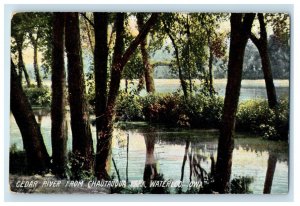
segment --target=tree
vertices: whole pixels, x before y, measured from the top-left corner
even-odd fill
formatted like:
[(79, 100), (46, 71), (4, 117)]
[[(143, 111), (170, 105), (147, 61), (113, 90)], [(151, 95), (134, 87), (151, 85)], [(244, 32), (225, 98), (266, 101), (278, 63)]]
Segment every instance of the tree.
[[(142, 55), (144, 70), (145, 79), (146, 85), (146, 89), (148, 93), (153, 93), (155, 92), (155, 88), (153, 76), (153, 68), (149, 61), (149, 55), (147, 51), (147, 36), (141, 41), (140, 46)], [(138, 13), (137, 15), (137, 19), (138, 29), (140, 33), (144, 25), (144, 14), (140, 13)]]
[(25, 46), (24, 44), (26, 44), (24, 42), (26, 38), (26, 34), (23, 28), (24, 21), (22, 17), (23, 16), (22, 13), (18, 13), (14, 15), (11, 22), (11, 35), (14, 39), (16, 44), (16, 48), (12, 48), (12, 50), (16, 50), (18, 54), (18, 65), (20, 80), (22, 83), (22, 74), (24, 71), (24, 74), (28, 88), (30, 85), (30, 80), (23, 58), (23, 50)]
[(260, 14), (259, 12), (258, 17), (260, 28), (260, 38), (258, 38), (252, 33), (251, 32), (250, 38), (257, 48), (260, 54), (262, 67), (263, 72), (266, 86), (268, 100), (269, 106), (272, 110), (276, 107), (277, 103), (277, 99), (275, 87), (273, 82), (273, 78), (270, 60), (268, 52), (268, 41), (267, 36), (266, 25), (264, 20), (264, 16), (261, 12)]
[(33, 47), (34, 53), (34, 61), (33, 63), (34, 69), (37, 85), (38, 88), (42, 87), (42, 82), (39, 69), (38, 62), (38, 43), (40, 36), (41, 38), (41, 33), (38, 28), (36, 32), (36, 36), (35, 38), (32, 32), (29, 32), (29, 36), (31, 43)]
[(252, 24), (255, 16), (255, 14), (250, 13), (246, 14), (236, 13), (232, 13), (230, 19), (231, 28), (230, 41), (229, 61), (228, 66), (228, 77), (225, 96), (223, 112), (219, 138), (218, 143), (218, 151), (216, 169), (216, 188), (219, 193), (224, 193), (228, 192), (229, 188), (229, 184), (231, 173), (232, 159), (232, 155), (234, 144), (234, 135), (236, 115), (240, 92), (242, 75), (243, 61), (245, 49), (248, 39), (251, 33)]
[(162, 22), (162, 26), (161, 30), (167, 35), (170, 40), (173, 47), (173, 54), (175, 59), (176, 71), (178, 74), (183, 92), (185, 97), (193, 93), (196, 88), (193, 82), (193, 77), (205, 82), (201, 90), (208, 93), (213, 94), (213, 72), (212, 68), (214, 57), (221, 58), (225, 53), (225, 44), (223, 43), (224, 39), (224, 34), (220, 35), (218, 29), (219, 24), (224, 20), (225, 15), (219, 14), (195, 13), (182, 13), (170, 14), (168, 13), (163, 15)]
[(96, 165), (95, 168), (97, 168), (96, 174), (98, 179), (107, 179), (108, 175), (105, 168), (111, 146), (111, 141), (114, 121), (116, 100), (117, 98), (120, 85), (121, 75), (125, 65), (140, 43), (146, 36), (150, 29), (155, 23), (157, 21), (158, 15), (157, 13), (152, 14), (147, 23), (145, 23), (144, 27), (135, 39), (131, 43), (123, 54), (124, 44), (124, 13), (117, 13), (115, 23), (116, 33), (116, 37), (113, 57), (108, 95), (107, 103), (103, 117), (103, 121), (100, 129), (97, 129), (97, 148), (96, 159), (99, 158), (99, 161), (96, 161)]
[(65, 17), (64, 13), (53, 13), (53, 33), (52, 68), (52, 93), (51, 116), (51, 134), (52, 150), (53, 168), (53, 172), (59, 176), (65, 176), (66, 161), (67, 139), (65, 128), (66, 121), (65, 112), (65, 106), (66, 102), (65, 95), (66, 90), (65, 86), (66, 82), (66, 78), (64, 64), (64, 29)]
[(21, 132), (24, 148), (26, 153), (29, 170), (35, 173), (42, 173), (49, 169), (50, 165), (50, 158), (46, 149), (40, 129), (39, 125), (36, 121), (35, 117), (29, 102), (23, 90), (18, 76), (16, 70), (15, 66), (12, 60), (11, 61), (11, 98), (10, 102), (11, 110), (13, 114), (19, 128)]
[(49, 70), (51, 63), (51, 33), (52, 27), (51, 23), (52, 19), (52, 14), (48, 12), (25, 12), (23, 13), (18, 13), (16, 14), (21, 20), (17, 22), (17, 27), (20, 31), (24, 33), (26, 38), (32, 46), (33, 50), (33, 62), (34, 70), (36, 81), (38, 87), (42, 87), (42, 79), (40, 73), (40, 69), (38, 63), (38, 56), (40, 51), (42, 54), (42, 66), (46, 75)]
[[(95, 39), (94, 62), (95, 86), (95, 95), (96, 103), (95, 107), (96, 119), (96, 130), (98, 135), (101, 131), (101, 127), (105, 121), (105, 113), (107, 102), (107, 78), (108, 56), (108, 44), (107, 40), (108, 30), (108, 23), (109, 13), (102, 13), (94, 12), (94, 23)], [(96, 154), (95, 163), (95, 171), (96, 177), (101, 177), (101, 172), (105, 167), (106, 161), (105, 156)], [(99, 151), (101, 145), (97, 144), (97, 151)]]
[(86, 100), (85, 87), (85, 83), (83, 71), (83, 66), (81, 53), (80, 36), (78, 13), (73, 12), (71, 13), (66, 13), (65, 26), (65, 42), (68, 61), (68, 80), (69, 98), (71, 117), (71, 125), (73, 141), (72, 142), (72, 151), (75, 158), (80, 160), (82, 167), (80, 165), (76, 165), (76, 160), (73, 164), (72, 169), (74, 169), (75, 177), (77, 176), (76, 173), (80, 170), (91, 171), (93, 164), (93, 146), (91, 132), (89, 122), (89, 115), (88, 108)]
[(182, 69), (181, 62), (179, 54), (179, 47), (176, 42), (175, 39), (176, 38), (172, 35), (170, 25), (169, 26), (170, 21), (168, 20), (164, 20), (164, 19), (162, 20), (164, 27), (164, 29), (171, 41), (173, 46), (176, 60), (176, 64), (178, 69), (178, 74), (180, 81), (181, 85), (184, 95), (185, 99), (186, 98), (188, 97), (187, 84), (187, 83), (184, 77)]

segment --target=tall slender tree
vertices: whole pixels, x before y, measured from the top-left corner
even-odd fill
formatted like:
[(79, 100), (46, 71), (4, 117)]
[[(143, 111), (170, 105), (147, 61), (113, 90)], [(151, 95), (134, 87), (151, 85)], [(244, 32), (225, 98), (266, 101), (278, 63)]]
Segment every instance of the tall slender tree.
[(30, 170), (34, 173), (42, 173), (49, 169), (50, 165), (50, 158), (46, 149), (40, 129), (39, 125), (36, 121), (35, 117), (29, 102), (23, 90), (18, 76), (16, 71), (16, 67), (11, 59), (11, 98), (10, 102), (11, 110), (13, 114), (19, 128), (21, 132), (23, 143), (27, 158), (28, 165)]
[(74, 169), (75, 177), (78, 176), (75, 174), (81, 170), (91, 171), (93, 164), (93, 146), (91, 132), (89, 122), (89, 114), (86, 99), (85, 83), (83, 69), (82, 57), (80, 41), (80, 35), (78, 13), (74, 12), (65, 14), (65, 42), (68, 61), (68, 86), (70, 109), (71, 115), (72, 143), (72, 151), (76, 158), (76, 159), (80, 159), (82, 166), (78, 165), (75, 161), (72, 167)]
[(29, 38), (33, 47), (34, 53), (33, 59), (34, 61), (33, 63), (34, 69), (37, 85), (38, 88), (42, 87), (42, 82), (40, 73), (39, 69), (38, 60), (38, 46), (39, 40), (41, 36), (41, 32), (40, 32), (39, 28), (37, 28), (35, 37), (32, 31), (29, 31)]
[[(153, 68), (149, 61), (149, 55), (147, 49), (147, 36), (142, 40), (140, 44), (144, 69), (144, 73), (146, 86), (146, 89), (148, 93), (154, 93), (155, 91), (155, 86), (153, 76)], [(143, 13), (139, 13), (138, 12), (137, 17), (138, 30), (141, 31), (144, 25), (144, 15)]]
[(135, 39), (131, 43), (123, 54), (124, 46), (124, 23), (125, 13), (117, 13), (116, 16), (115, 26), (116, 30), (116, 37), (114, 50), (113, 59), (111, 70), (110, 82), (108, 94), (107, 105), (104, 113), (103, 120), (100, 130), (97, 131), (97, 151), (96, 155), (100, 155), (98, 156), (101, 157), (101, 161), (97, 161), (95, 167), (100, 171), (96, 171), (97, 177), (99, 179), (108, 178), (107, 172), (105, 168), (108, 157), (110, 152), (113, 127), (115, 112), (115, 107), (120, 85), (121, 75), (125, 65), (138, 46), (141, 42), (146, 36), (150, 29), (156, 22), (158, 17), (157, 13), (153, 13), (141, 31)]
[(255, 16), (255, 14), (249, 13), (245, 14), (237, 13), (232, 13), (230, 19), (231, 28), (230, 41), (230, 47), (228, 69), (228, 75), (226, 89), (223, 112), (222, 120), (222, 124), (220, 130), (220, 134), (218, 142), (218, 151), (216, 169), (216, 188), (219, 193), (225, 193), (229, 191), (231, 171), (232, 161), (232, 155), (234, 144), (234, 135), (236, 115), (240, 92), (242, 76), (242, 71), (245, 47), (251, 33), (252, 24)]
[(273, 80), (273, 77), (272, 73), (271, 64), (268, 51), (268, 41), (267, 36), (266, 25), (264, 19), (264, 15), (261, 13), (257, 14), (259, 22), (260, 28), (260, 38), (258, 38), (252, 33), (251, 32), (250, 38), (257, 48), (260, 54), (263, 73), (264, 75), (265, 83), (267, 91), (268, 103), (270, 108), (273, 109), (276, 107), (277, 103), (277, 99), (276, 92)]
[(16, 50), (18, 54), (18, 65), (20, 80), (22, 83), (22, 76), (23, 72), (24, 74), (28, 88), (30, 85), (30, 79), (24, 62), (23, 57), (24, 42), (26, 38), (26, 32), (23, 27), (24, 21), (22, 17), (23, 16), (22, 13), (20, 13), (14, 15), (11, 22), (11, 36), (15, 39), (16, 45)]
[[(94, 61), (95, 83), (95, 87), (96, 103), (95, 107), (96, 119), (96, 128), (97, 134), (101, 132), (101, 127), (105, 120), (105, 113), (107, 102), (107, 78), (108, 56), (108, 43), (107, 39), (108, 31), (108, 23), (109, 13), (102, 13), (94, 12), (94, 22), (95, 40)], [(101, 172), (102, 173), (106, 163), (106, 159), (105, 155), (101, 155), (98, 153), (96, 153), (95, 164), (95, 173), (97, 177), (102, 177)], [(97, 139), (97, 151), (101, 150), (98, 147), (103, 147)]]
[(60, 176), (65, 176), (66, 160), (67, 138), (65, 128), (66, 121), (65, 108), (66, 99), (65, 97), (66, 87), (65, 89), (66, 79), (64, 63), (64, 29), (65, 17), (64, 13), (56, 13), (56, 11), (53, 15), (53, 38), (52, 61), (52, 93), (51, 116), (51, 134), (52, 150), (53, 168), (53, 172)]

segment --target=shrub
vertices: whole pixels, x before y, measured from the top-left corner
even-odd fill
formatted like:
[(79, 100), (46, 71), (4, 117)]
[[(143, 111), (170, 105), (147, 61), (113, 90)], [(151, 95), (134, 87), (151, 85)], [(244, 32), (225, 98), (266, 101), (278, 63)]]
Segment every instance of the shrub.
[(141, 97), (137, 95), (130, 94), (123, 92), (119, 94), (117, 102), (117, 107), (116, 105), (117, 110), (117, 114), (116, 114), (121, 120), (136, 121), (144, 120), (144, 116), (142, 111), (143, 105), (142, 107)]
[(222, 110), (223, 104), (223, 100), (218, 97), (212, 97), (199, 94), (195, 96), (190, 97), (186, 99), (181, 95), (177, 93), (162, 96), (152, 95), (146, 96), (143, 100), (143, 110), (146, 120), (150, 122), (167, 124), (172, 126), (187, 127), (213, 128), (218, 127), (221, 119)]
[(252, 182), (253, 184), (254, 179), (253, 177), (245, 176), (241, 176), (234, 178), (231, 182), (230, 193), (233, 194), (250, 194), (254, 192), (250, 190), (250, 186)]
[[(181, 94), (177, 93), (161, 95), (156, 94), (152, 94), (142, 97), (134, 94), (120, 93), (117, 103), (117, 116), (124, 120), (134, 121), (145, 120), (152, 123), (160, 123), (171, 126), (180, 127), (205, 128), (219, 128), (221, 122), (224, 98), (216, 96), (209, 96), (199, 93), (186, 99)], [(278, 107), (274, 110), (270, 109), (266, 100), (250, 100), (241, 102), (238, 108), (236, 122), (236, 128), (238, 131), (249, 132), (260, 135), (268, 139), (287, 139), (288, 135), (289, 121), (288, 99), (279, 101)]]
[(184, 105), (182, 105), (190, 119), (192, 120), (190, 120), (192, 127), (209, 128), (218, 128), (220, 124), (221, 120), (223, 105), (223, 99), (220, 97), (212, 96), (206, 96), (202, 94), (197, 94), (194, 96), (189, 98)]
[(284, 99), (279, 101), (277, 108), (273, 110), (269, 108), (267, 101), (263, 100), (249, 100), (241, 103), (238, 110), (237, 115), (236, 126), (237, 130), (242, 131), (251, 132), (256, 134), (261, 135), (265, 138), (270, 139), (281, 139), (283, 140), (288, 138), (289, 124), (289, 111), (288, 100)]
[(50, 106), (51, 102), (51, 93), (48, 87), (45, 86), (40, 88), (36, 87), (32, 87), (24, 88), (24, 91), (31, 105), (36, 106)]

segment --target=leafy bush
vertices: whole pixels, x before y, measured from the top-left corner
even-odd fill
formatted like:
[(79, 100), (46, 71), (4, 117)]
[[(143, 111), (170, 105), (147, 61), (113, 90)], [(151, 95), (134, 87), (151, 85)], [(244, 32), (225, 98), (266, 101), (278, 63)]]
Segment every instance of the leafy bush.
[[(156, 94), (152, 94), (142, 97), (134, 94), (120, 93), (117, 103), (117, 116), (123, 120), (136, 121), (144, 120), (153, 123), (160, 123), (171, 126), (180, 127), (205, 128), (219, 128), (221, 122), (224, 98), (213, 96), (209, 96), (199, 93), (186, 99), (181, 94), (177, 93), (161, 95)], [(289, 112), (288, 99), (284, 100), (280, 100), (278, 107), (274, 110), (270, 109), (266, 100), (250, 100), (241, 102), (238, 108), (236, 122), (236, 128), (238, 131), (249, 132), (262, 136), (268, 139), (287, 139), (288, 135), (289, 121)]]
[(117, 102), (117, 117), (118, 117), (122, 120), (137, 121), (144, 120), (144, 117), (142, 111), (143, 105), (142, 107), (141, 97), (137, 95), (130, 94), (123, 92), (119, 94)]
[(202, 94), (198, 94), (194, 96), (189, 98), (183, 106), (182, 104), (183, 107), (190, 119), (191, 125), (192, 127), (209, 128), (218, 128), (220, 124), (222, 115), (223, 103), (223, 99), (220, 97), (212, 96), (206, 96)]
[(231, 182), (230, 193), (233, 194), (250, 194), (254, 192), (250, 190), (250, 186), (252, 182), (253, 184), (254, 178), (252, 177), (245, 176), (241, 176), (234, 178)]
[(143, 110), (146, 120), (157, 123), (163, 123), (168, 124), (173, 126), (188, 127), (209, 128), (213, 128), (218, 127), (221, 119), (222, 110), (223, 104), (223, 100), (218, 97), (213, 97), (207, 96), (200, 94), (190, 97), (186, 99), (181, 95), (177, 93), (162, 96), (150, 95), (144, 98), (143, 103)]
[(51, 102), (51, 93), (48, 87), (45, 86), (40, 88), (36, 87), (32, 87), (24, 88), (24, 91), (29, 100), (30, 104), (36, 106), (50, 106)]
[(278, 105), (276, 109), (270, 109), (267, 101), (259, 100), (249, 100), (241, 103), (238, 110), (237, 115), (236, 126), (237, 130), (255, 133), (259, 135), (263, 135), (264, 138), (271, 139), (288, 139), (289, 123), (289, 111), (288, 100), (284, 99), (285, 100), (280, 100)]

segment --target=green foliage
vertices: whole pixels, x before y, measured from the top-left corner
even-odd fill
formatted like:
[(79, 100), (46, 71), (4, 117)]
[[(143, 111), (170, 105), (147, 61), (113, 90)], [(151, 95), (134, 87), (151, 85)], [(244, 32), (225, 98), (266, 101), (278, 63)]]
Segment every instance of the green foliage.
[(144, 118), (142, 111), (143, 106), (141, 100), (142, 97), (138, 96), (139, 95), (130, 94), (123, 92), (121, 92), (118, 97), (117, 104), (117, 116), (123, 120), (132, 120), (136, 121), (143, 120)]
[(269, 108), (267, 101), (260, 100), (249, 100), (241, 103), (238, 110), (237, 115), (236, 126), (237, 130), (255, 133), (261, 135), (265, 138), (270, 139), (288, 139), (289, 123), (289, 109), (288, 100), (284, 99), (279, 101), (277, 108), (273, 110)]
[(222, 107), (223, 103), (221, 98), (206, 96), (198, 94), (187, 99), (177, 93), (171, 94), (173, 95), (159, 96), (154, 97), (150, 96), (146, 97), (144, 103), (144, 112), (146, 119), (151, 122), (162, 123), (166, 123), (172, 126), (189, 127), (203, 128), (207, 128), (218, 127), (221, 119), (221, 115)]
[(51, 93), (48, 87), (45, 86), (40, 88), (36, 87), (28, 87), (24, 88), (24, 91), (29, 100), (30, 104), (34, 106), (50, 106), (51, 102)]
[[(134, 121), (147, 121), (151, 123), (159, 123), (174, 127), (209, 128), (214, 128), (218, 129), (221, 123), (223, 106), (223, 98), (216, 96), (209, 96), (199, 93), (186, 99), (179, 93), (168, 94), (162, 95), (152, 94), (142, 97), (134, 94), (120, 93), (117, 103), (117, 115), (121, 120)], [(278, 107), (274, 110), (269, 109), (268, 102), (265, 100), (250, 100), (241, 102), (238, 108), (236, 122), (236, 130), (244, 132), (248, 132), (260, 135), (267, 139), (278, 139), (285, 140), (288, 138), (289, 124), (289, 110), (288, 99), (280, 100)]]
[(36, 45), (38, 49), (42, 54), (42, 69), (44, 70), (45, 78), (47, 77), (50, 71), (51, 66), (52, 50), (52, 13), (46, 12), (21, 12), (13, 15), (12, 22), (12, 30), (11, 34), (13, 38), (12, 39), (12, 52), (15, 53), (17, 49), (15, 48), (19, 44), (23, 50), (30, 44), (33, 46)]
[(23, 149), (23, 151), (18, 150), (16, 144), (12, 144), (14, 145), (11, 145), (9, 153), (9, 173), (12, 174), (19, 174), (19, 175), (23, 174), (27, 174), (27, 175), (31, 173), (29, 170), (27, 160), (26, 153)]
[(253, 177), (251, 177), (245, 176), (247, 177), (241, 176), (243, 177), (237, 177), (233, 179), (232, 178), (230, 192), (232, 194), (250, 194), (254, 192), (250, 190), (250, 184), (254, 181)]
[(95, 91), (95, 84), (94, 75), (95, 77), (94, 72), (92, 67), (91, 69), (92, 65), (91, 67), (90, 65), (90, 71), (87, 72), (85, 76), (86, 76), (86, 81), (87, 95), (86, 93), (87, 100), (92, 107), (95, 107), (96, 100), (94, 99), (96, 98)]
[(95, 179), (92, 170), (87, 170), (84, 168), (85, 162), (90, 161), (90, 160), (85, 158), (78, 154), (71, 152), (69, 152), (68, 156), (68, 160), (66, 170), (67, 177), (70, 179), (79, 180), (88, 180)]
[(190, 118), (192, 127), (209, 128), (218, 128), (220, 124), (221, 120), (223, 105), (223, 99), (220, 97), (212, 96), (206, 96), (202, 94), (197, 94), (194, 96), (190, 97), (187, 101), (183, 106), (187, 112), (187, 114)]

